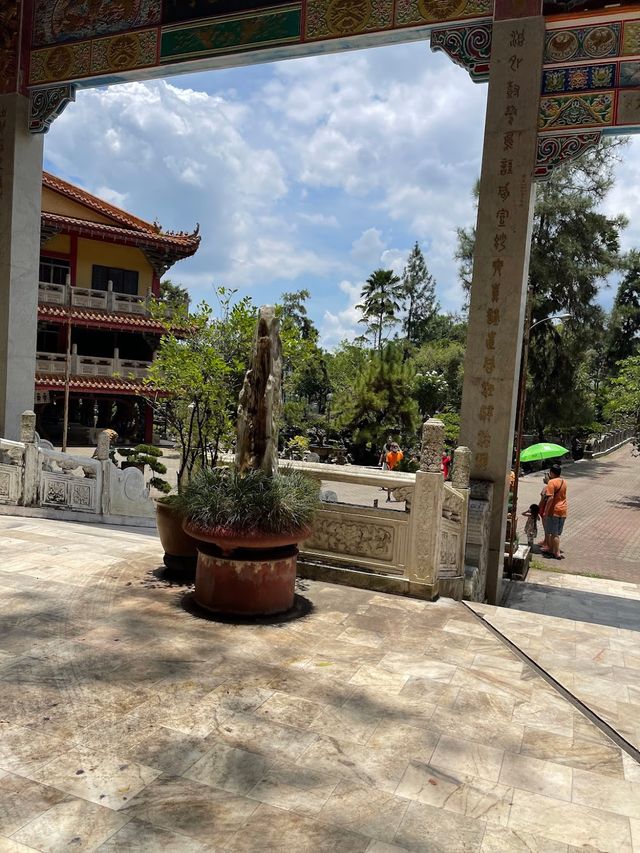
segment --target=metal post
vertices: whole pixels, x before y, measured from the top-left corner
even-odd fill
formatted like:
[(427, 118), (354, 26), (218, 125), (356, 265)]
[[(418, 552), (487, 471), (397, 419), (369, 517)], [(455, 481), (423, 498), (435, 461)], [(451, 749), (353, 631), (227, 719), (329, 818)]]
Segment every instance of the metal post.
[(63, 420), (62, 445), (62, 452), (66, 454), (67, 448), (68, 418), (69, 412), (69, 396), (70, 374), (71, 352), (71, 311), (67, 308), (67, 342), (66, 351), (65, 374), (64, 399)]

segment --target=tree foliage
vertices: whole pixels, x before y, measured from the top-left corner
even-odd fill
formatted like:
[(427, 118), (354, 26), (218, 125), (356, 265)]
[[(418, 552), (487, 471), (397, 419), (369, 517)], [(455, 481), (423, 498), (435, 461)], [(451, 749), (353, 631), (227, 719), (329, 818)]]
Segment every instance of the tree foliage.
[[(623, 216), (608, 216), (599, 206), (613, 186), (613, 171), (619, 142), (606, 144), (555, 170), (550, 179), (538, 186), (533, 225), (528, 289), (531, 311), (531, 324), (557, 314), (570, 313), (572, 318), (556, 328), (552, 323), (542, 323), (532, 330), (529, 355), (527, 407), (525, 428), (534, 430), (541, 438), (550, 430), (576, 429), (594, 420), (598, 410), (598, 378), (603, 368), (594, 354), (603, 352), (605, 317), (596, 300), (609, 275), (623, 265), (623, 259), (620, 253), (620, 233), (627, 223)], [(459, 229), (457, 254), (460, 279), (467, 293), (470, 287), (475, 233), (474, 229)], [(596, 372), (585, 369), (588, 363)]]
[(380, 353), (372, 352), (355, 380), (351, 394), (340, 393), (337, 403), (337, 418), (340, 426), (351, 436), (354, 449), (361, 458), (370, 453), (378, 453), (387, 435), (391, 433), (399, 439), (412, 443), (419, 423), (419, 411), (417, 402), (412, 395), (414, 378), (412, 365), (403, 360), (401, 348), (390, 342)]
[(401, 294), (403, 303), (404, 317), (402, 323), (404, 337), (409, 344), (416, 345), (426, 338), (430, 324), (436, 315), (439, 307), (436, 297), (435, 288), (435, 281), (428, 271), (424, 256), (417, 241), (416, 241), (403, 272)]
[(362, 317), (360, 321), (366, 325), (368, 334), (373, 336), (374, 348), (381, 354), (383, 346), (383, 337), (385, 329), (395, 326), (398, 322), (398, 316), (403, 296), (403, 285), (401, 280), (392, 270), (376, 269), (367, 279), (361, 293), (361, 303), (355, 307), (362, 311)]
[(607, 402), (605, 408), (606, 415), (620, 424), (636, 429), (636, 446), (640, 432), (640, 356), (631, 356), (617, 363), (617, 375), (609, 380), (606, 390)]

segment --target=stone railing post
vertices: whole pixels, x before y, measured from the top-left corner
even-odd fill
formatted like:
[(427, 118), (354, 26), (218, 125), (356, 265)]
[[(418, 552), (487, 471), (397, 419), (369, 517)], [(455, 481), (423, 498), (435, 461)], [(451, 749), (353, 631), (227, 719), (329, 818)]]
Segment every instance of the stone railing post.
[(95, 456), (95, 458), (101, 461), (104, 461), (109, 459), (111, 436), (109, 432), (104, 430), (97, 435), (97, 446)]
[(109, 280), (107, 284), (106, 309), (113, 312), (114, 308), (113, 281)]
[(459, 547), (457, 558), (459, 572), (463, 579), (462, 598), (472, 598), (473, 582), (473, 574), (472, 569), (467, 574), (465, 560), (469, 520), (470, 484), (471, 452), (470, 447), (460, 446), (454, 450), (452, 473), (451, 478), (453, 488), (464, 494), (464, 502), (461, 513)]
[(434, 473), (442, 471), (442, 458), (444, 451), (445, 443), (444, 426), (443, 422), (436, 418), (430, 418), (423, 424), (420, 463), (420, 471)]
[(453, 461), (453, 465), (451, 479), (453, 487), (457, 489), (469, 489), (471, 460), (471, 451), (468, 447), (460, 446), (455, 449)]
[(36, 416), (33, 411), (27, 410), (21, 415), (20, 432), (20, 440), (24, 445), (24, 469), (23, 473), (24, 479), (22, 493), (22, 502), (26, 507), (37, 503), (39, 483), (39, 449), (37, 443), (35, 428), (36, 424)]
[(441, 462), (444, 449), (444, 424), (437, 419), (431, 418), (423, 424), (420, 469), (416, 474), (415, 488), (411, 506), (406, 572), (409, 582), (430, 587), (430, 599), (436, 599), (439, 594), (439, 571), (444, 481), (441, 469)]

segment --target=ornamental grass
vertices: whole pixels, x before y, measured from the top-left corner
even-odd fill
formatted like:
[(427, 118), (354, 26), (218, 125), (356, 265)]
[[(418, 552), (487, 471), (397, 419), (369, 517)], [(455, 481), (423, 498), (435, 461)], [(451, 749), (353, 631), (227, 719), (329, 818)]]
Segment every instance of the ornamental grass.
[(285, 468), (273, 477), (259, 470), (251, 470), (243, 474), (232, 468), (217, 467), (201, 470), (194, 474), (179, 498), (179, 507), (188, 523), (207, 531), (222, 530), (238, 532), (274, 534), (291, 534), (309, 526), (319, 505), (320, 486), (318, 482), (301, 472)]

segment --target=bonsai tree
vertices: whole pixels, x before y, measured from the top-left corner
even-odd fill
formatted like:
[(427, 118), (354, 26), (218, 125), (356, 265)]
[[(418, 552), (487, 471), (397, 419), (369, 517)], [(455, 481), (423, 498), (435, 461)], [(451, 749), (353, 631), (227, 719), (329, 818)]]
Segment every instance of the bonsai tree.
[[(144, 469), (147, 465), (155, 475), (167, 473), (167, 469), (164, 463), (158, 461), (163, 454), (162, 450), (151, 445), (145, 444), (140, 444), (130, 448), (121, 448), (117, 450), (118, 454), (124, 458), (125, 462), (121, 463), (123, 468), (130, 467), (139, 467), (144, 474)], [(158, 476), (153, 476), (149, 481), (148, 485), (167, 495), (171, 490), (170, 484), (165, 480)]]

